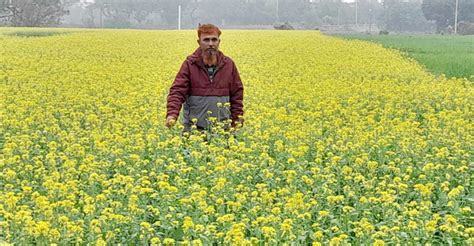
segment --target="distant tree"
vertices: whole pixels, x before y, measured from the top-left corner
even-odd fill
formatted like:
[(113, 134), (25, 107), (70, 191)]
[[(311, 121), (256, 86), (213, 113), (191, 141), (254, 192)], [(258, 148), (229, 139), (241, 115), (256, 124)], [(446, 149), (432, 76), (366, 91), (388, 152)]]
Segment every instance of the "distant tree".
[(69, 12), (65, 9), (68, 3), (69, 5), (73, 0), (69, 1), (61, 0), (0, 0), (0, 17), (4, 23), (14, 26), (29, 26), (33, 27), (46, 26), (54, 26), (60, 24), (61, 18)]
[(388, 31), (403, 32), (409, 31), (410, 32), (416, 32), (425, 31), (430, 28), (430, 23), (426, 20), (421, 9), (420, 3), (414, 2), (387, 1), (386, 1), (384, 4), (384, 10), (380, 17), (380, 21), (382, 24), (383, 29)]
[(194, 28), (197, 23), (214, 23), (221, 26), (244, 25), (273, 24), (275, 16), (275, 1), (257, 0), (234, 0), (230, 1), (214, 0), (195, 0), (190, 4), (184, 4), (183, 6), (192, 18), (192, 27)]
[(184, 13), (189, 6), (191, 1), (189, 0), (175, 0), (171, 1), (167, 0), (157, 0), (158, 3), (159, 13), (163, 20), (163, 27), (170, 28), (176, 28), (178, 23), (178, 6), (180, 5), (182, 6), (182, 10)]
[(449, 25), (454, 25), (454, 17), (455, 1), (445, 0), (424, 0), (422, 4), (422, 10), (426, 19), (435, 21), (435, 22), (439, 31), (445, 28)]
[(307, 0), (295, 0), (289, 1), (279, 0), (279, 6), (278, 17), (277, 21), (282, 22), (298, 22), (303, 20), (303, 15), (301, 14), (308, 10), (311, 6), (310, 2)]
[[(151, 28), (176, 28), (178, 23), (178, 6), (181, 6), (182, 14), (182, 28), (193, 27), (201, 20), (203, 15), (209, 15), (216, 19), (220, 16), (222, 11), (211, 11), (207, 12), (206, 5), (210, 5), (211, 0), (204, 1), (202, 0), (114, 0), (95, 0), (95, 2), (86, 6), (89, 14), (85, 20), (86, 25), (92, 27), (127, 28)], [(219, 5), (219, 1), (212, 0), (213, 5)], [(224, 4), (229, 4), (226, 0)]]
[[(450, 25), (454, 27), (455, 11), (455, 0), (423, 0), (422, 6), (422, 10), (426, 19), (435, 21), (439, 32), (444, 29)], [(459, 0), (458, 13), (458, 21), (474, 22), (474, 0)]]
[(8, 22), (8, 19), (12, 17), (12, 13), (8, 10), (9, 1), (7, 0), (0, 0), (0, 24), (4, 24)]

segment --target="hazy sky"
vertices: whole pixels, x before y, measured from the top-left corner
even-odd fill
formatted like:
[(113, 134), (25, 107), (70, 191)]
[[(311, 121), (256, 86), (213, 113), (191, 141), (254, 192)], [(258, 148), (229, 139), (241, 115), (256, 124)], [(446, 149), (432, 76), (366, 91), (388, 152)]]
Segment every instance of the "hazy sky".
[[(95, 2), (95, 0), (81, 0), (81, 2)], [(353, 2), (356, 0), (341, 0), (344, 2)], [(376, 1), (380, 2), (382, 0), (373, 0)]]

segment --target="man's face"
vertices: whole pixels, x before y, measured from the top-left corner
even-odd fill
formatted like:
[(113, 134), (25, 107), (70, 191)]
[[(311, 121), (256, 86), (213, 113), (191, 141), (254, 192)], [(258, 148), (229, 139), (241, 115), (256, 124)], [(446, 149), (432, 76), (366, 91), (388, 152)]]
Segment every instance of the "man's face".
[(202, 52), (202, 56), (203, 60), (206, 65), (216, 65), (217, 63), (217, 59), (218, 49), (220, 42), (220, 41), (219, 37), (217, 33), (213, 34), (201, 34), (201, 36), (198, 42), (200, 46), (200, 48)]
[(201, 34), (200, 38), (198, 41), (198, 45), (199, 43), (202, 52), (205, 53), (217, 53), (219, 47), (220, 41), (219, 37), (217, 33), (212, 33), (214, 34)]

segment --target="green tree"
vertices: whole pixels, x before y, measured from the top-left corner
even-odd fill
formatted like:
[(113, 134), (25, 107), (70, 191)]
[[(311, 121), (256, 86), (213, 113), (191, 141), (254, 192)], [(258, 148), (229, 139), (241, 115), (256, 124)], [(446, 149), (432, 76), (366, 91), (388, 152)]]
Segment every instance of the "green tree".
[[(454, 27), (455, 17), (455, 0), (423, 0), (422, 6), (422, 10), (426, 19), (435, 21), (437, 26), (438, 32), (444, 29), (450, 25)], [(459, 0), (458, 13), (458, 21), (474, 22), (474, 0)]]
[(426, 20), (421, 9), (420, 3), (412, 2), (388, 1), (384, 3), (384, 10), (380, 17), (380, 21), (382, 25), (385, 30), (398, 32), (411, 31), (425, 31), (430, 28), (430, 23)]
[(65, 9), (67, 5), (74, 1), (56, 0), (1, 0), (0, 5), (0, 17), (4, 23), (14, 26), (28, 26), (32, 27), (49, 26), (59, 25), (62, 17), (69, 12)]

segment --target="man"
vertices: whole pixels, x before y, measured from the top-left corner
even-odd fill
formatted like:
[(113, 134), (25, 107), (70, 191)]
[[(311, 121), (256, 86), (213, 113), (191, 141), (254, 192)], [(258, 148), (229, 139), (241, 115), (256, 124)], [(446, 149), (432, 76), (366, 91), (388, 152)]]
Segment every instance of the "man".
[[(215, 118), (219, 121), (224, 121), (231, 119), (232, 128), (243, 123), (243, 87), (237, 67), (231, 59), (223, 54), (219, 49), (221, 31), (215, 26), (211, 24), (199, 25), (198, 31), (198, 40), (199, 48), (184, 61), (170, 89), (167, 99), (167, 112), (166, 125), (169, 129), (175, 124), (183, 104), (184, 131), (190, 131), (193, 124), (200, 130), (204, 130), (208, 128), (211, 116)], [(230, 104), (230, 110), (224, 106)]]

